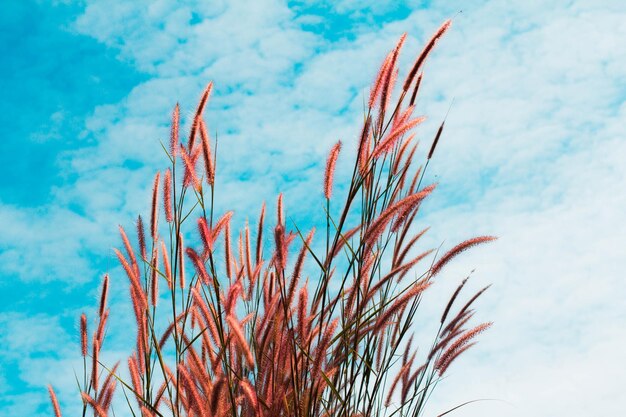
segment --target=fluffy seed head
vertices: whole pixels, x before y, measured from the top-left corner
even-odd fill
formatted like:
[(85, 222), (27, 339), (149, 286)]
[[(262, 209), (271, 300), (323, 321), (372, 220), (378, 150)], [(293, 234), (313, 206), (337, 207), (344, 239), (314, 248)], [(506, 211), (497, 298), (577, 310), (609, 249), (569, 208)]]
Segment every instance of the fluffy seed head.
[(461, 243), (454, 247), (445, 254), (435, 263), (431, 269), (431, 277), (433, 277), (440, 272), (443, 267), (455, 257), (461, 253), (474, 246), (484, 243), (492, 241), (498, 239), (493, 236), (482, 236), (467, 240)]
[(171, 171), (169, 167), (165, 172), (163, 183), (163, 197), (164, 209), (167, 223), (171, 223), (173, 221), (172, 200), (172, 180)]
[(91, 376), (92, 386), (97, 393), (98, 387), (98, 363), (99, 351), (100, 347), (99, 346), (99, 342), (95, 334), (92, 343), (92, 365)]
[[(160, 173), (158, 171), (154, 180), (153, 189), (151, 211), (151, 235), (154, 240), (158, 239), (157, 238), (157, 233), (158, 211), (158, 194), (160, 177)], [(144, 260), (145, 258), (145, 252), (144, 254)]]
[(406, 133), (411, 129), (424, 121), (426, 117), (417, 117), (406, 122), (401, 125), (397, 126), (390, 134), (377, 145), (372, 154), (375, 159), (384, 153), (389, 152), (397, 141)]
[(438, 369), (441, 376), (455, 358), (468, 348), (467, 343), (492, 326), (493, 322), (487, 322), (479, 325), (467, 331), (454, 342), (441, 356), (435, 365), (435, 369)]
[(165, 273), (165, 277), (168, 284), (169, 289), (172, 290), (172, 279), (168, 253), (164, 242), (162, 241), (161, 240), (161, 245), (163, 264), (163, 268)]
[(154, 307), (157, 305), (158, 295), (158, 249), (156, 248), (154, 249), (151, 264), (151, 303)]
[(209, 137), (205, 123), (201, 118), (200, 121), (200, 130), (202, 142), (202, 147), (203, 155), (205, 170), (205, 179), (208, 185), (212, 185), (214, 182), (215, 169), (214, 168), (210, 146), (210, 142)]
[(84, 392), (81, 392), (82, 399), (92, 407), (94, 411), (94, 415), (98, 417), (107, 417), (107, 414), (98, 403), (91, 396)]
[(440, 127), (439, 127), (434, 140), (431, 147), (427, 157), (427, 159), (431, 159), (433, 155), (438, 142), (443, 130), (445, 121), (441, 123)]
[(443, 35), (449, 28), (451, 24), (451, 20), (449, 19), (443, 23), (437, 31), (432, 37), (426, 45), (416, 60), (408, 75), (406, 79), (402, 90), (407, 92), (415, 76), (427, 57), (434, 47), (436, 43)]
[(387, 72), (391, 59), (391, 55), (387, 55), (381, 66), (374, 82), (371, 89), (368, 103), (368, 107), (371, 109), (373, 108), (375, 103), (381, 92), (382, 88), (383, 80)]
[(101, 295), (100, 299), (99, 308), (99, 316), (102, 317), (106, 307), (108, 295), (109, 280), (109, 276), (110, 275), (106, 274), (104, 276)]
[(281, 192), (278, 196), (277, 201), (277, 224), (282, 225), (284, 225), (283, 201), (283, 195)]
[(199, 154), (199, 149), (192, 151), (188, 152), (182, 144), (181, 145), (180, 150), (182, 159), (185, 166), (185, 172), (183, 182), (184, 187), (188, 187), (191, 183), (197, 191), (201, 189), (201, 183), (197, 175), (196, 170), (196, 165)]
[(58, 400), (54, 391), (51, 385), (48, 385), (48, 390), (51, 401), (55, 415), (55, 417), (62, 417)]
[(416, 103), (415, 102), (419, 89), (423, 76), (423, 72), (421, 72), (418, 76), (417, 80), (410, 99), (409, 105), (412, 106)]
[(80, 321), (80, 325), (81, 347), (81, 353), (84, 358), (87, 354), (87, 340), (88, 336), (87, 333), (87, 318), (84, 312), (81, 316)]
[(171, 129), (170, 136), (170, 153), (172, 158), (175, 158), (177, 152), (179, 137), (179, 129), (180, 111), (179, 104), (177, 103), (172, 113)]
[(213, 83), (214, 82), (210, 81), (204, 90), (197, 108), (195, 113), (191, 128), (189, 137), (188, 146), (187, 146), (190, 150), (194, 149), (194, 143), (197, 131), (199, 127), (199, 122), (213, 87)]
[(225, 236), (224, 240), (225, 244), (225, 259), (226, 273), (228, 278), (231, 279), (232, 277), (232, 256), (230, 238), (230, 222), (226, 222), (225, 227)]
[(359, 153), (358, 157), (359, 171), (361, 175), (365, 175), (367, 168), (370, 151), (370, 140), (371, 116), (368, 116), (364, 124), (361, 134), (359, 142)]
[(327, 161), (324, 179), (324, 194), (327, 199), (330, 199), (332, 189), (334, 172), (337, 159), (342, 145), (342, 141), (338, 141), (333, 147), (330, 152)]
[(143, 222), (141, 215), (139, 215), (136, 222), (138, 241), (142, 258), (142, 259), (146, 259), (146, 249), (145, 234)]
[(234, 316), (231, 315), (227, 316), (227, 321), (230, 328), (234, 335), (239, 347), (244, 355), (248, 364), (251, 369), (254, 365), (254, 359), (244, 335), (243, 330), (238, 322)]

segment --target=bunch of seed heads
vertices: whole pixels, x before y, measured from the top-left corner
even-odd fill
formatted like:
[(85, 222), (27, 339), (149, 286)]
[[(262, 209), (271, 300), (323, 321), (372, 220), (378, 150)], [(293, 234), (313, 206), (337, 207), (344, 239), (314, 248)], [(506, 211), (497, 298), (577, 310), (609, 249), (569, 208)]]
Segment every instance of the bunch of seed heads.
[[(433, 388), (459, 356), (476, 343), (474, 338), (492, 323), (472, 324), (474, 303), (486, 287), (457, 307), (467, 279), (462, 281), (445, 306), (438, 329), (420, 361), (411, 331), (422, 299), (447, 264), (466, 249), (496, 239), (489, 236), (470, 238), (441, 255), (433, 249), (415, 250), (427, 229), (413, 230), (412, 225), (424, 200), (434, 191), (436, 184), (421, 186), (425, 168), (415, 166), (414, 130), (425, 118), (413, 115), (427, 56), (450, 26), (449, 19), (439, 28), (420, 53), (402, 83), (397, 102), (390, 102), (400, 74), (396, 64), (407, 35), (403, 35), (384, 59), (370, 91), (351, 178), (345, 200), (337, 212), (330, 211), (335, 167), (341, 156), (342, 142), (337, 142), (329, 152), (322, 190), (326, 221), (321, 252), (314, 252), (315, 229), (307, 232), (286, 224), (282, 196), (278, 194), (276, 214), (269, 220), (263, 203), (254, 231), (248, 226), (234, 235), (230, 225), (234, 212), (214, 213), (217, 160), (203, 115), (214, 84), (209, 83), (200, 98), (187, 138), (180, 138), (180, 106), (173, 109), (169, 147), (164, 146), (170, 166), (155, 175), (148, 226), (137, 217), (135, 245), (124, 227), (120, 226), (121, 248), (114, 250), (128, 279), (136, 327), (134, 349), (129, 357), (111, 365), (100, 360), (110, 311), (106, 303), (111, 279), (105, 274), (95, 326), (90, 335), (86, 314), (80, 320), (81, 353), (84, 360), (83, 378), (77, 378), (84, 414), (102, 417), (115, 415), (192, 417), (329, 416), (421, 416)], [(199, 247), (188, 246), (182, 238), (190, 227), (199, 237)], [(426, 168), (443, 132), (443, 122), (434, 137), (426, 162)], [(121, 394), (129, 411), (114, 410), (113, 398)], [(54, 390), (48, 386), (55, 416), (62, 416)], [(305, 262), (314, 275), (304, 278)], [(170, 322), (165, 329), (156, 329), (162, 321)]]

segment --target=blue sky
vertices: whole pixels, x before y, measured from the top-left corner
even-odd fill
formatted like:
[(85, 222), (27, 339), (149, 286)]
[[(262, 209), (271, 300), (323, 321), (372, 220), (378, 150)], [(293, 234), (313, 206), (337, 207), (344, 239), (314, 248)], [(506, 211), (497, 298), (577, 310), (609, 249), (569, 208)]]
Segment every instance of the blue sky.
[[(221, 138), (221, 208), (236, 208), (238, 222), (255, 217), (262, 200), (273, 201), (279, 190), (284, 191), (287, 210), (298, 221), (307, 222), (321, 197), (305, 190), (320, 189), (325, 154), (339, 137), (348, 149), (354, 149), (364, 95), (384, 54), (405, 30), (409, 35), (401, 63), (405, 69), (423, 42), (444, 18), (453, 17), (453, 28), (428, 62), (419, 111), (429, 116), (419, 137), (427, 144), (454, 98), (446, 132), (429, 172), (442, 183), (424, 221), (434, 227), (430, 243), (453, 242), (478, 234), (497, 234), (501, 239), (488, 250), (478, 251), (451, 267), (451, 279), (432, 290), (443, 297), (466, 272), (477, 266), (476, 283), (495, 283), (480, 312), (497, 324), (442, 386), (433, 407), (484, 397), (500, 399), (465, 408), (464, 416), (619, 415), (626, 403), (618, 387), (625, 386), (626, 303), (624, 299), (626, 184), (626, 104), (626, 8), (621, 1), (470, 2), (282, 1), (187, 2), (57, 1), (12, 1), (4, 5), (0, 21), (0, 92), (0, 168), (0, 415), (50, 416), (44, 385), (53, 381), (67, 410), (77, 403), (70, 368), (80, 369), (75, 324), (80, 312), (93, 310), (99, 278), (107, 270), (118, 277), (111, 302), (123, 303), (126, 285), (110, 252), (117, 243), (116, 224), (130, 225), (137, 213), (146, 213), (151, 175), (165, 163), (158, 141), (167, 137), (168, 113), (178, 100), (186, 120), (206, 82), (213, 79), (217, 91), (208, 108), (208, 124)], [(111, 340), (111, 358), (125, 349), (122, 338)], [(350, 161), (339, 161), (338, 178), (347, 175)], [(112, 318), (112, 329), (124, 327), (124, 317)]]

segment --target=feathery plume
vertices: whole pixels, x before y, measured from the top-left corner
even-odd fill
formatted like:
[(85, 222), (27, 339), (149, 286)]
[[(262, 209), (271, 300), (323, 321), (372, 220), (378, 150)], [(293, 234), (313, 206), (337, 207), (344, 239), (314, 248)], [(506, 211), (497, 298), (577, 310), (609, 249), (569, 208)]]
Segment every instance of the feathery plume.
[(441, 363), (437, 369), (440, 376), (442, 376), (446, 371), (455, 359), (461, 355), (462, 353), (466, 351), (477, 343), (478, 342), (473, 342), (468, 344), (457, 350), (450, 355), (445, 362)]
[(102, 408), (106, 413), (110, 407), (113, 397), (117, 383), (117, 380), (113, 377), (116, 373), (119, 366), (119, 362), (115, 364), (115, 365), (105, 380), (103, 384), (102, 391), (98, 399), (98, 401), (101, 405)]
[(324, 182), (324, 194), (327, 199), (330, 199), (332, 189), (334, 172), (337, 159), (342, 145), (342, 141), (338, 141), (333, 147), (330, 152), (328, 157), (325, 171)]
[(164, 209), (167, 223), (171, 223), (173, 221), (172, 200), (172, 181), (171, 170), (169, 167), (165, 172), (163, 183), (163, 197)]
[[(382, 278), (374, 285), (369, 289), (364, 299), (363, 303), (366, 304), (375, 295), (377, 291), (381, 289), (384, 284), (388, 282), (395, 276), (400, 273), (405, 273), (409, 271), (412, 267), (431, 253), (433, 252), (433, 250), (429, 250), (422, 253), (415, 258), (411, 261), (406, 264), (398, 266), (393, 269)], [(398, 280), (399, 282), (402, 277), (402, 275)]]
[(139, 277), (139, 270), (136, 258), (133, 250), (129, 240), (125, 231), (121, 225), (119, 227), (120, 234), (122, 238), (125, 249), (129, 257), (132, 266), (132, 270), (137, 278)]
[(155, 417), (155, 415), (147, 406), (143, 405), (140, 408), (141, 412), (143, 417)]
[(384, 84), (382, 90), (381, 95), (381, 99), (379, 109), (379, 127), (378, 131), (383, 133), (383, 129), (385, 117), (385, 113), (389, 102), (399, 73), (397, 68), (395, 68), (395, 61), (390, 63)]
[(172, 158), (175, 159), (177, 151), (179, 138), (179, 130), (180, 110), (178, 102), (173, 111), (172, 116), (170, 136), (170, 153)]
[(196, 271), (204, 284), (208, 285), (212, 283), (212, 279), (209, 276), (207, 272), (204, 264), (202, 260), (196, 251), (193, 248), (189, 247), (185, 249), (187, 256), (191, 259)]
[(381, 65), (371, 89), (368, 104), (368, 106), (371, 110), (374, 106), (376, 100), (380, 94), (382, 89), (383, 79), (385, 76), (390, 63), (391, 58), (391, 54), (388, 54)]
[(136, 222), (138, 241), (140, 249), (140, 253), (142, 257), (142, 259), (146, 259), (146, 251), (145, 234), (143, 222), (141, 215), (139, 215)]
[(215, 172), (211, 153), (209, 136), (206, 127), (205, 123), (201, 117), (200, 122), (200, 130), (202, 142), (203, 160), (204, 158), (205, 173), (207, 184), (213, 185)]
[(424, 121), (426, 117), (417, 117), (399, 126), (395, 129), (384, 139), (377, 145), (372, 153), (372, 158), (378, 158), (382, 154), (390, 151), (398, 139), (399, 139), (407, 132), (411, 129)]
[(455, 320), (448, 324), (454, 324), (451, 326), (447, 327), (446, 331), (441, 332), (443, 336), (447, 332), (456, 336), (462, 332), (462, 328), (472, 319), (475, 313), (472, 309), (472, 311), (465, 313), (462, 315), (456, 317), (460, 320)]
[(391, 131), (394, 131), (398, 127), (409, 121), (412, 114), (414, 110), (414, 106), (408, 106), (405, 110), (401, 112), (397, 111), (395, 113), (392, 122), (391, 127)]
[(213, 82), (211, 81), (204, 90), (197, 108), (194, 117), (191, 128), (189, 137), (188, 146), (187, 146), (190, 150), (194, 148), (194, 143), (197, 130), (199, 126), (199, 122), (213, 87)]
[(107, 414), (93, 398), (86, 393), (81, 391), (81, 395), (84, 401), (90, 405), (94, 410), (95, 414), (99, 417), (107, 417)]
[(400, 253), (396, 257), (394, 252), (394, 257), (392, 263), (394, 265), (402, 263), (404, 259), (410, 250), (414, 245), (430, 228), (426, 227), (416, 234)]
[(215, 383), (213, 389), (211, 393), (211, 397), (209, 402), (211, 411), (211, 415), (221, 415), (220, 411), (224, 406), (224, 395), (225, 389), (224, 389), (227, 385), (227, 381), (224, 377), (220, 377)]
[(453, 294), (445, 308), (441, 318), (440, 323), (442, 324), (444, 323), (451, 308), (453, 304), (457, 297), (469, 278), (470, 277), (466, 277), (457, 288)]
[(277, 224), (282, 225), (284, 225), (283, 203), (283, 195), (281, 192), (278, 196), (277, 201)]
[[(158, 195), (160, 176), (160, 172), (157, 172), (154, 181), (152, 198), (151, 213), (151, 235), (154, 241), (157, 239), (157, 232), (158, 210), (158, 206), (157, 208), (158, 200)], [(144, 258), (145, 260), (145, 253)]]
[(389, 407), (391, 403), (391, 399), (394, 392), (396, 388), (398, 383), (402, 379), (403, 381), (410, 370), (411, 363), (406, 363), (408, 364), (404, 364), (394, 379), (391, 386), (385, 401), (385, 407)]
[(402, 310), (407, 303), (419, 295), (433, 283), (427, 281), (423, 281), (415, 284), (402, 296), (396, 299), (393, 304), (384, 311), (378, 318), (373, 333), (378, 333), (389, 323), (387, 323), (390, 318), (399, 311)]
[(254, 359), (244, 335), (243, 331), (239, 323), (234, 316), (228, 315), (226, 318), (228, 324), (230, 328), (233, 333), (238, 344), (247, 361), (250, 368), (254, 367)]
[(260, 416), (261, 414), (259, 405), (256, 393), (251, 383), (246, 379), (242, 379), (239, 383), (240, 387), (250, 403), (250, 406), (255, 410), (256, 416)]
[(256, 264), (260, 263), (262, 255), (262, 247), (263, 227), (265, 214), (266, 206), (265, 202), (263, 202), (261, 209), (257, 231), (256, 254)]
[(229, 279), (232, 279), (232, 258), (230, 238), (230, 222), (226, 222), (225, 227), (225, 235), (224, 239), (225, 249), (225, 258), (226, 274)]
[(277, 268), (281, 270), (285, 269), (286, 263), (287, 251), (286, 249), (284, 227), (281, 225), (283, 224), (278, 224), (275, 229), (275, 236), (276, 254)]
[(291, 281), (288, 288), (285, 303), (285, 305), (290, 306), (292, 305), (292, 300), (294, 296), (296, 288), (298, 284), (306, 255), (309, 249), (315, 232), (315, 228), (313, 228), (308, 234), (299, 253), (295, 263), (293, 272), (291, 277)]
[(466, 250), (474, 246), (484, 243), (492, 241), (498, 239), (493, 236), (482, 236), (467, 240), (461, 243), (454, 247), (445, 254), (435, 263), (431, 269), (431, 278), (438, 274), (445, 265), (455, 257)]
[(370, 150), (370, 140), (371, 116), (368, 115), (363, 127), (360, 138), (358, 152), (359, 152), (358, 157), (359, 172), (360, 172), (362, 176), (366, 174)]
[(428, 154), (427, 158), (429, 161), (432, 157), (434, 153), (437, 144), (442, 133), (444, 127), (445, 121), (441, 123), (440, 127), (439, 127), (433, 142)]
[(398, 71), (396, 65), (399, 54), (406, 38), (406, 32), (400, 38), (395, 48), (390, 53), (390, 58), (386, 70), (381, 88), (380, 96), (379, 117), (379, 132), (383, 131), (384, 115), (392, 94), (398, 74)]
[(299, 294), (298, 305), (298, 312), (297, 316), (298, 324), (298, 334), (301, 340), (306, 340), (308, 331), (307, 330), (307, 324), (308, 318), (306, 312), (308, 304), (308, 289), (307, 291), (308, 281), (300, 290)]
[(134, 354), (128, 358), (128, 366), (133, 388), (136, 393), (138, 401), (140, 401), (139, 398), (143, 395), (143, 391), (140, 377), (138, 364), (137, 362), (137, 358), (135, 354)]
[(84, 312), (81, 316), (80, 321), (80, 325), (81, 347), (81, 353), (84, 358), (87, 354), (87, 340), (88, 336), (87, 329), (87, 318)]
[(313, 368), (311, 372), (311, 380), (314, 384), (319, 382), (319, 376), (324, 358), (326, 355), (328, 347), (330, 343), (331, 339), (334, 334), (338, 324), (338, 319), (334, 319), (326, 328), (318, 345), (316, 351), (313, 364)]
[(110, 275), (106, 274), (104, 276), (101, 293), (99, 307), (99, 315), (101, 318), (103, 314), (106, 307), (108, 295), (109, 281), (109, 276)]
[(332, 254), (327, 258), (326, 267), (327, 267), (329, 261), (337, 256), (344, 245), (346, 245), (351, 238), (361, 230), (361, 224), (344, 233), (340, 234), (340, 238)]
[(432, 37), (426, 45), (418, 57), (410, 71), (404, 83), (403, 90), (407, 92), (415, 76), (427, 57), (434, 47), (436, 43), (443, 35), (447, 31), (451, 24), (451, 20), (449, 19), (443, 23), (437, 31)]
[(59, 403), (53, 388), (51, 385), (48, 385), (48, 390), (51, 401), (55, 415), (55, 417), (62, 417), (62, 415), (60, 409)]
[(196, 167), (197, 159), (199, 155), (199, 149), (191, 150), (190, 149), (189, 153), (181, 143), (180, 150), (182, 159), (185, 166), (185, 172), (183, 182), (183, 187), (188, 187), (192, 182), (195, 190), (199, 191), (201, 188), (201, 182), (198, 177), (196, 171)]
[(92, 386), (97, 393), (98, 390), (98, 368), (99, 346), (99, 342), (97, 338), (97, 334), (95, 334), (92, 343), (92, 363), (91, 378)]
[(104, 332), (108, 318), (109, 314), (109, 309), (107, 309), (99, 318), (99, 322), (98, 327), (96, 333), (96, 339), (98, 340), (100, 348), (102, 346), (104, 338)]
[(409, 105), (412, 106), (416, 103), (415, 102), (423, 76), (423, 72), (421, 72), (418, 76), (417, 80), (410, 99)]
[(151, 303), (153, 306), (157, 306), (158, 294), (159, 296), (158, 287), (158, 249), (156, 248), (154, 249), (151, 265)]
[(220, 340), (217, 328), (210, 312), (205, 302), (199, 292), (197, 288), (192, 288), (192, 297), (194, 301), (195, 306), (199, 309), (207, 327), (209, 328), (209, 333), (215, 343), (220, 343)]
[(486, 322), (488, 323), (483, 323), (467, 331), (452, 344), (441, 356), (435, 365), (435, 369), (439, 370), (441, 375), (443, 373), (442, 369), (446, 369), (454, 358), (460, 354), (459, 350), (475, 337), (492, 326), (493, 322)]
[(166, 247), (164, 241), (161, 241), (161, 245), (163, 264), (163, 268), (165, 273), (165, 277), (168, 284), (169, 289), (172, 290), (172, 282), (171, 269), (168, 255)]
[(260, 271), (252, 268), (252, 257), (251, 242), (249, 225), (246, 219), (245, 232), (245, 255), (246, 273), (248, 277), (249, 286), (248, 299), (250, 299), (252, 295), (253, 290), (255, 286), (257, 275)]
[(114, 248), (114, 251), (127, 275), (131, 284), (131, 288), (140, 291), (141, 289), (138, 276), (132, 269), (120, 251)]
[(213, 242), (216, 240), (219, 235), (219, 234), (226, 224), (229, 223), (232, 216), (234, 214), (233, 211), (228, 211), (218, 220), (213, 228), (212, 232), (213, 236), (212, 235)]
[[(467, 312), (469, 308), (484, 292), (491, 287), (491, 285), (487, 285), (477, 292), (462, 308), (457, 315), (457, 318), (455, 318), (455, 321), (458, 317), (463, 315)], [(456, 324), (450, 327), (451, 330), (452, 328), (453, 327), (457, 327)]]
[(180, 363), (178, 367), (179, 375), (179, 380), (186, 389), (187, 393), (188, 393), (189, 407), (197, 412), (197, 414), (190, 413), (190, 415), (195, 415), (204, 416), (208, 415), (205, 409), (203, 401), (195, 383), (192, 379), (188, 372), (183, 363)]
[(198, 232), (203, 243), (204, 249), (207, 253), (212, 250), (213, 238), (208, 225), (204, 217), (199, 217), (197, 221)]
[(383, 232), (385, 228), (395, 214), (408, 207), (417, 205), (433, 191), (436, 185), (437, 184), (432, 184), (421, 191), (408, 196), (384, 210), (378, 217), (369, 227), (365, 233), (364, 244), (370, 245), (378, 239)]
[(398, 277), (397, 282), (400, 282), (408, 273), (412, 267), (429, 255), (433, 252), (434, 252), (434, 249), (430, 249), (423, 252), (419, 255), (409, 262), (399, 267), (400, 276)]

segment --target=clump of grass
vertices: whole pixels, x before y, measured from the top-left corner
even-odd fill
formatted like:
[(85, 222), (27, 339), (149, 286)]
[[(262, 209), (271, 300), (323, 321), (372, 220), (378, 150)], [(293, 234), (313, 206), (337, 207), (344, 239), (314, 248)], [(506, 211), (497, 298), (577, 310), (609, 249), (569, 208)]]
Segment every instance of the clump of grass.
[[(196, 110), (186, 143), (180, 141), (178, 104), (173, 111), (169, 147), (165, 147), (170, 166), (154, 177), (148, 234), (141, 216), (136, 220), (137, 248), (132, 245), (124, 227), (119, 227), (123, 248), (114, 250), (128, 278), (136, 327), (134, 352), (125, 360), (130, 380), (120, 377), (120, 362), (111, 366), (100, 361), (109, 311), (106, 305), (110, 279), (105, 275), (98, 311), (97, 327), (89, 337), (86, 316), (81, 316), (80, 335), (84, 369), (83, 380), (79, 385), (84, 415), (109, 416), (118, 386), (122, 390), (133, 416), (366, 416), (421, 415), (437, 380), (491, 323), (468, 326), (474, 315), (473, 304), (485, 289), (480, 290), (453, 314), (466, 280), (460, 284), (445, 307), (437, 331), (423, 361), (418, 361), (412, 331), (419, 305), (436, 277), (454, 257), (471, 247), (495, 239), (488, 236), (467, 239), (439, 257), (432, 248), (414, 252), (418, 242), (428, 229), (415, 232), (411, 228), (424, 200), (436, 189), (436, 183), (421, 187), (424, 172), (414, 161), (416, 148), (411, 131), (425, 119), (412, 115), (426, 57), (451, 24), (447, 20), (430, 40), (409, 71), (395, 105), (390, 102), (398, 74), (397, 61), (406, 35), (385, 58), (371, 90), (347, 195), (338, 213), (330, 212), (335, 169), (342, 147), (340, 141), (329, 151), (322, 189), (326, 211), (320, 252), (314, 250), (315, 229), (307, 232), (286, 224), (281, 194), (278, 198), (275, 220), (267, 221), (265, 203), (261, 208), (254, 241), (248, 224), (236, 235), (231, 229), (232, 212), (216, 213), (214, 209), (217, 160), (203, 117), (213, 85), (209, 83)], [(196, 229), (199, 245), (191, 246), (182, 239), (189, 229)], [(442, 133), (443, 123), (436, 135), (426, 161), (430, 161)], [(62, 416), (53, 388), (49, 387), (54, 413)], [(155, 324), (169, 316), (168, 328), (158, 333)], [(305, 279), (305, 262), (312, 274)], [(410, 102), (405, 105), (405, 95), (410, 92)]]

